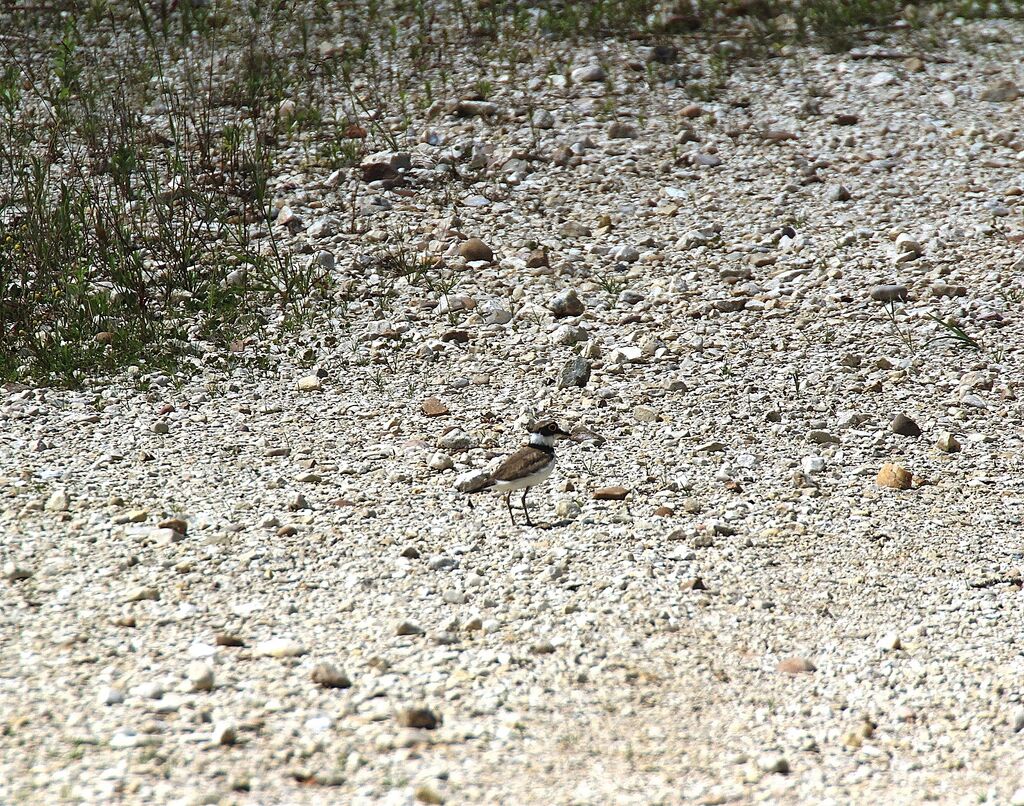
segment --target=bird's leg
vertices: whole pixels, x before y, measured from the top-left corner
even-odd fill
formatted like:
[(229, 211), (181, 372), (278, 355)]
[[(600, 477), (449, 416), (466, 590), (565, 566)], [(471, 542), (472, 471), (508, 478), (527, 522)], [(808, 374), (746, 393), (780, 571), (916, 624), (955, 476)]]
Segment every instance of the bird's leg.
[(524, 489), (522, 500), (522, 505), (526, 519), (527, 526), (533, 527), (534, 524), (531, 521), (526, 503), (526, 497), (530, 487)]
[(516, 525), (513, 511), (511, 505), (511, 491), (506, 494), (505, 498), (512, 525), (514, 526)]

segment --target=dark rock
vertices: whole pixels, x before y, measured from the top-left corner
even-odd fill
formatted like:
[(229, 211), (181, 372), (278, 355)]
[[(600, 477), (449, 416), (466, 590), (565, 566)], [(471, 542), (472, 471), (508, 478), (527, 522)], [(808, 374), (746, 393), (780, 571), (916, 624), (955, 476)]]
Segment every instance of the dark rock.
[(895, 433), (900, 435), (912, 437), (921, 437), (922, 431), (916, 422), (901, 413), (895, 416), (890, 425), (891, 430)]

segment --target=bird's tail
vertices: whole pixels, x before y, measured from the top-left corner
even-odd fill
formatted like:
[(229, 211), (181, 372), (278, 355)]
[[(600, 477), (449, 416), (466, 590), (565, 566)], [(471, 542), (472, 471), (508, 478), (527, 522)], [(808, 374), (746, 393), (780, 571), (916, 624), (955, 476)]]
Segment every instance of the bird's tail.
[(471, 510), (475, 508), (473, 502), (473, 498), (476, 493), (484, 492), (492, 488), (494, 480), (489, 478), (485, 478), (474, 486), (464, 488), (460, 490), (465, 497), (468, 505)]

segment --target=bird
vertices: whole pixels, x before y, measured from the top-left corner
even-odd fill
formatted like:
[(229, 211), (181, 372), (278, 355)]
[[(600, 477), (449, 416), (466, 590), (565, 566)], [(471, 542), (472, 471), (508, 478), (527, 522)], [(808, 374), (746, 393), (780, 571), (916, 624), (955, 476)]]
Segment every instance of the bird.
[(552, 473), (556, 465), (554, 446), (557, 439), (571, 436), (550, 417), (534, 421), (528, 428), (530, 434), (527, 444), (521, 447), (502, 462), (495, 471), (475, 484), (469, 493), (492, 490), (505, 493), (505, 499), (512, 525), (516, 525), (511, 502), (512, 492), (522, 489), (523, 494), (521, 502), (527, 525), (533, 527), (526, 501), (529, 489), (545, 481)]

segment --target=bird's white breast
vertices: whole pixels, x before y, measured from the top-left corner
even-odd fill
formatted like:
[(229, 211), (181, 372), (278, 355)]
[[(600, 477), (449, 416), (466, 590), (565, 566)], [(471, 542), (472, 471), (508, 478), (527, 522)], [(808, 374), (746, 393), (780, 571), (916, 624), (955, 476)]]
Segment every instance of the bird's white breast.
[(492, 488), (497, 491), (502, 492), (512, 491), (534, 486), (546, 480), (552, 473), (556, 463), (552, 456), (552, 460), (535, 473), (513, 480), (495, 482)]

